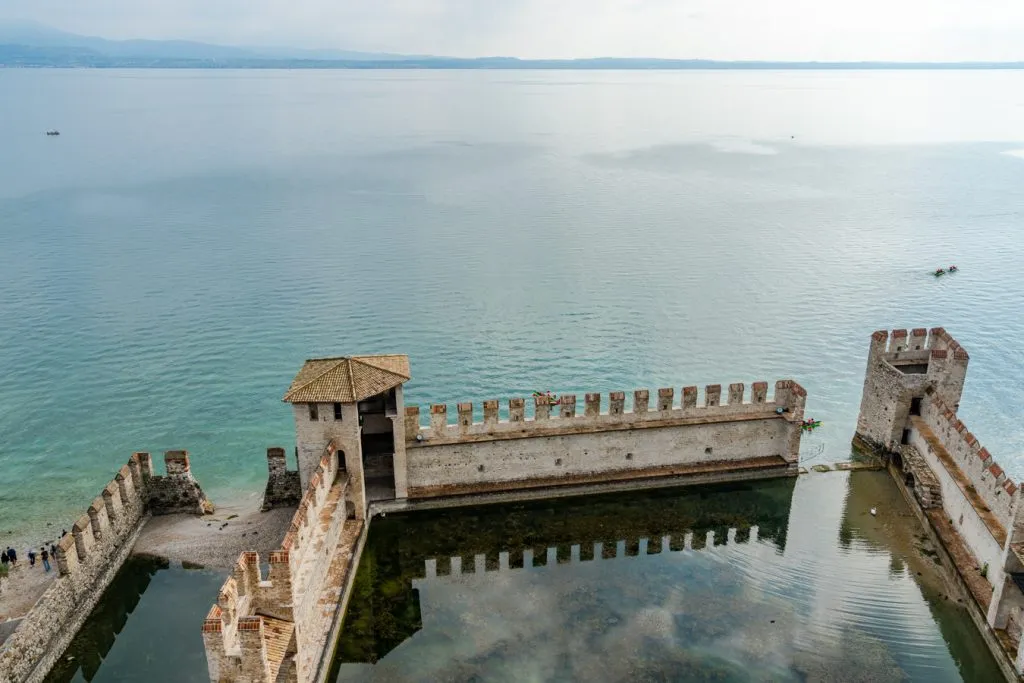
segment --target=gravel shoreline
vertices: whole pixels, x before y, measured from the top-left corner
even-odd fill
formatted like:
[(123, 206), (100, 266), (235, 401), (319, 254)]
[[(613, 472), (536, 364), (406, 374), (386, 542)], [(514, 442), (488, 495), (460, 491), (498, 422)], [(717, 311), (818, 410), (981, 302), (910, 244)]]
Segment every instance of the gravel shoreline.
[(244, 551), (257, 551), (264, 562), (270, 551), (278, 550), (291, 522), (296, 508), (284, 508), (263, 512), (259, 511), (260, 501), (246, 501), (217, 507), (215, 514), (199, 517), (187, 514), (152, 517), (146, 524), (133, 550), (133, 555), (149, 555), (163, 557), (173, 561), (213, 568), (232, 568), (240, 553)]

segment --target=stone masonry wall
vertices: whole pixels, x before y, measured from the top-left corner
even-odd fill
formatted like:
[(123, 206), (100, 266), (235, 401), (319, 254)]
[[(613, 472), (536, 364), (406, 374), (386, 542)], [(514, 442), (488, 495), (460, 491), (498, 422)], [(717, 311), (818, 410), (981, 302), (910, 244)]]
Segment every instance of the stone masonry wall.
[[(217, 602), (208, 613), (202, 629), (211, 681), (263, 681), (282, 680), (278, 674), (284, 671), (299, 681), (309, 681), (308, 657), (296, 657), (320, 647), (318, 639), (323, 636), (314, 627), (323, 608), (318, 602), (321, 598), (331, 560), (330, 552), (338, 545), (346, 519), (345, 509), (346, 473), (339, 474), (338, 461), (333, 444), (328, 444), (317, 467), (313, 472), (280, 548), (269, 556), (270, 575), (263, 577), (256, 552), (242, 552), (233, 571), (220, 590)], [(264, 617), (285, 622), (293, 628), (294, 639), (283, 659), (269, 659), (267, 633), (263, 623)], [(268, 449), (268, 458), (283, 461), (283, 449)], [(337, 506), (324, 527), (322, 520), (332, 504)]]
[(934, 397), (923, 406), (922, 416), (929, 428), (939, 439), (985, 503), (996, 516), (1005, 529), (1012, 525), (1014, 495), (1018, 488), (987, 450), (957, 417), (955, 412), (938, 397)]
[[(0, 683), (36, 683), (44, 680), (57, 658), (61, 656), (131, 551), (155, 501), (155, 506), (160, 513), (167, 511), (160, 497), (153, 499), (151, 488), (153, 482), (181, 481), (187, 478), (198, 489), (189, 472), (187, 455), (182, 459), (182, 452), (170, 452), (165, 456), (168, 476), (155, 477), (149, 453), (135, 453), (72, 527), (71, 532), (60, 539), (55, 560), (59, 576), (0, 648)], [(205, 501), (200, 489), (198, 496)]]
[(767, 382), (754, 383), (749, 402), (744, 402), (744, 384), (730, 384), (724, 405), (720, 384), (707, 386), (700, 406), (697, 387), (684, 387), (680, 401), (675, 402), (673, 389), (658, 389), (655, 409), (651, 409), (648, 390), (635, 391), (633, 411), (626, 411), (623, 392), (610, 393), (607, 411), (603, 413), (601, 394), (586, 394), (582, 415), (577, 415), (575, 396), (563, 396), (555, 417), (545, 397), (536, 397), (535, 418), (525, 419), (523, 399), (510, 400), (507, 420), (499, 420), (498, 401), (484, 402), (482, 423), (473, 421), (473, 404), (459, 404), (457, 424), (448, 424), (446, 405), (431, 405), (431, 426), (420, 427), (418, 407), (406, 407), (409, 498), (482, 492), (529, 486), (546, 486), (685, 474), (687, 466), (732, 465), (741, 468), (741, 461), (777, 457), (780, 467), (789, 465), (795, 474), (806, 392), (791, 379), (777, 382), (774, 400), (768, 401)]
[(268, 475), (262, 506), (263, 511), (284, 507), (291, 507), (297, 505), (301, 499), (302, 495), (299, 470), (289, 471), (287, 467), (286, 452), (284, 448), (274, 447), (267, 449)]
[(137, 453), (117, 474), (74, 525), (71, 532), (60, 540), (56, 560), (59, 576), (0, 649), (0, 683), (41, 681), (73, 637), (128, 554), (145, 520), (146, 513), (146, 487), (142, 459)]
[[(929, 330), (922, 328), (877, 331), (872, 335), (857, 427), (857, 436), (872, 448), (893, 452), (897, 451), (902, 432), (910, 415), (912, 399), (923, 399), (929, 389), (954, 408), (958, 405), (963, 388), (969, 356), (941, 326)], [(917, 367), (918, 372), (903, 372), (909, 367)]]
[[(144, 465), (148, 480), (148, 506), (151, 513), (155, 515), (180, 514), (213, 514), (214, 508), (191, 473), (188, 451), (169, 451), (165, 454), (166, 476), (153, 476), (150, 464)], [(142, 453), (144, 463), (150, 463), (149, 454)]]

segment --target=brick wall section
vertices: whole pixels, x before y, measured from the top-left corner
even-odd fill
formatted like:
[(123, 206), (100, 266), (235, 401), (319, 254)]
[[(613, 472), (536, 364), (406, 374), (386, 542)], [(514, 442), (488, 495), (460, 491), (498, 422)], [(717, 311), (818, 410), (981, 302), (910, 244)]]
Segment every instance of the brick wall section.
[(263, 511), (284, 507), (292, 507), (298, 504), (302, 496), (300, 477), (298, 469), (291, 471), (287, 468), (286, 452), (284, 448), (274, 447), (267, 449), (268, 475), (262, 506)]
[[(169, 487), (165, 482), (180, 482), (187, 479), (204, 502), (205, 497), (191, 476), (185, 452), (171, 451), (165, 457), (168, 476), (154, 476), (150, 453), (135, 453), (102, 490), (72, 527), (70, 532), (59, 541), (55, 562), (59, 576), (0, 648), (0, 683), (35, 683), (44, 680), (57, 658), (61, 656), (131, 551), (136, 539), (153, 508), (152, 486)], [(155, 505), (161, 514), (165, 510), (158, 495)], [(197, 505), (189, 511), (198, 511)]]

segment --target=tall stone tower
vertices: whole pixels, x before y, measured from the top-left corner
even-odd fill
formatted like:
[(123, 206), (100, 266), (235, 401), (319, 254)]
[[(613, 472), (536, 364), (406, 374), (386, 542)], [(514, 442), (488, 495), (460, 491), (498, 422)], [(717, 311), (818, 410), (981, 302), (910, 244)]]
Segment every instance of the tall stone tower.
[(945, 404), (956, 409), (962, 393), (969, 357), (966, 351), (942, 328), (917, 328), (912, 330), (877, 331), (872, 336), (855, 440), (873, 449), (895, 451), (901, 443), (910, 415), (921, 415), (922, 404), (936, 394)]
[(339, 473), (344, 471), (350, 479), (349, 493), (357, 518), (363, 518), (368, 504), (367, 486), (377, 498), (403, 498), (407, 497), (405, 437), (402, 385), (410, 379), (408, 358), (404, 355), (381, 355), (307, 359), (282, 400), (293, 405), (299, 473), (303, 491), (325, 452), (333, 450), (332, 456), (339, 459)]

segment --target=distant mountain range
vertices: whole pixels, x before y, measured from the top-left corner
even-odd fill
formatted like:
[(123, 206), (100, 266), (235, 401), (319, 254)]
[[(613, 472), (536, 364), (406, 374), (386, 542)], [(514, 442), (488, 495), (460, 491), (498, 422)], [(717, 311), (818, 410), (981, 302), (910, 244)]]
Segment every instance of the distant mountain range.
[(530, 60), (505, 57), (458, 58), (438, 56), (364, 52), (330, 49), (310, 49), (271, 47), (238, 47), (177, 40), (114, 40), (68, 33), (34, 23), (0, 24), (0, 68), (256, 68), (327, 69), (644, 69), (652, 70), (705, 69), (1022, 69), (1024, 62), (823, 62), (723, 61), (688, 59), (608, 58)]

